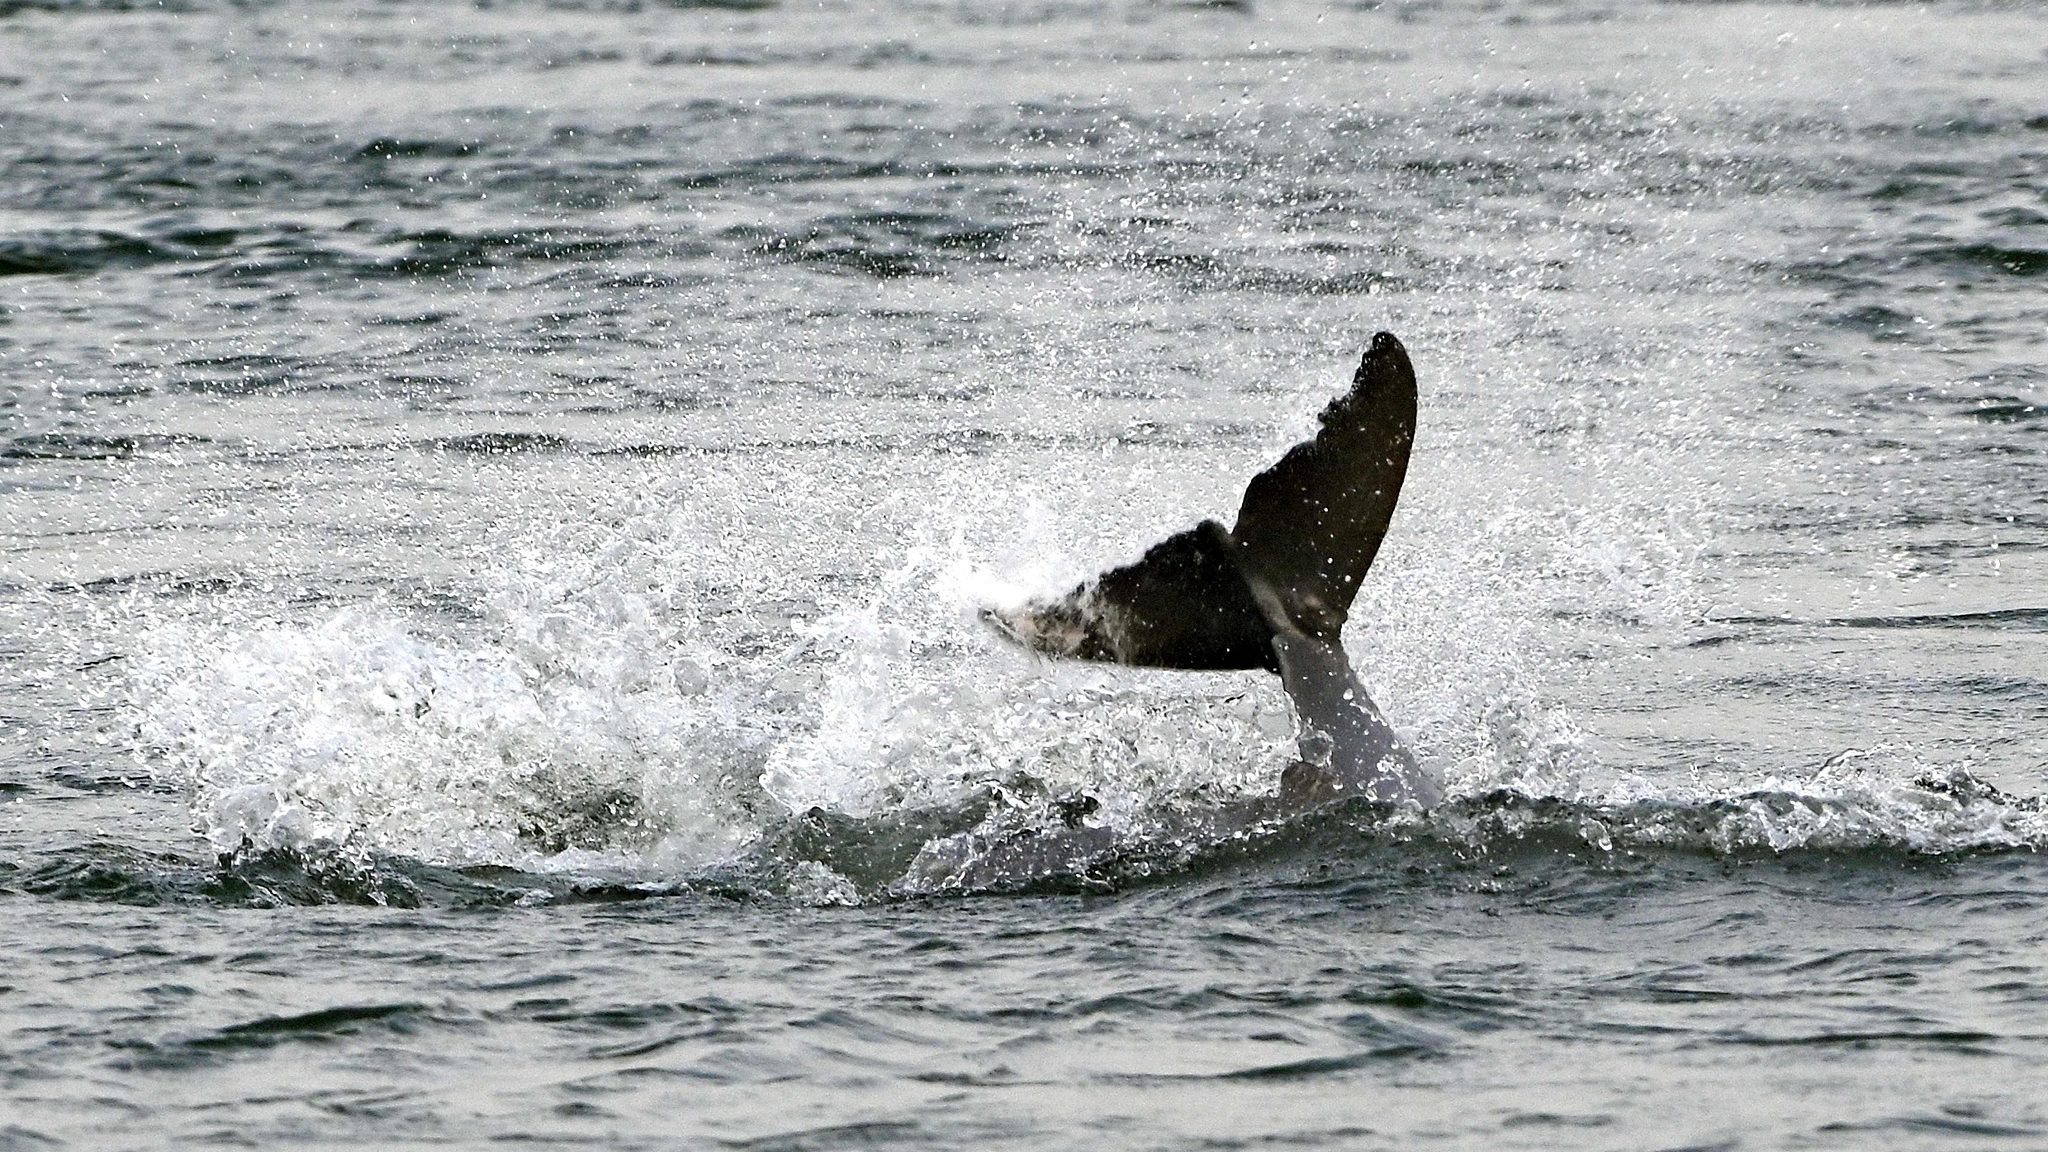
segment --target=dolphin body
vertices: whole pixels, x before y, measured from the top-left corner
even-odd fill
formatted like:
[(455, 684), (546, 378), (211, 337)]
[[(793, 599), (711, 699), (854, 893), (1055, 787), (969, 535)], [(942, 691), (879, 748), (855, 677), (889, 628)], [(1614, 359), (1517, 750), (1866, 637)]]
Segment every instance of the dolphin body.
[[(1201, 818), (1206, 832), (1222, 836), (1338, 802), (1356, 799), (1428, 810), (1442, 801), (1442, 784), (1401, 742), (1358, 680), (1340, 640), (1349, 609), (1385, 535), (1403, 482), (1416, 428), (1416, 380), (1407, 352), (1391, 333), (1380, 332), (1362, 358), (1349, 389), (1324, 408), (1317, 433), (1249, 482), (1232, 528), (1208, 519), (1153, 546), (1137, 561), (1083, 582), (1057, 599), (1031, 602), (1014, 611), (984, 610), (983, 617), (1009, 639), (1049, 656), (1174, 669), (1213, 670), (1262, 668), (1279, 674), (1297, 717), (1299, 758), (1284, 771), (1277, 794), (1223, 806)], [(1012, 887), (1035, 876), (1082, 874), (1117, 851), (1115, 833), (1070, 820), (1066, 832), (1018, 835), (990, 844), (969, 833), (929, 844), (907, 879), (924, 888)]]

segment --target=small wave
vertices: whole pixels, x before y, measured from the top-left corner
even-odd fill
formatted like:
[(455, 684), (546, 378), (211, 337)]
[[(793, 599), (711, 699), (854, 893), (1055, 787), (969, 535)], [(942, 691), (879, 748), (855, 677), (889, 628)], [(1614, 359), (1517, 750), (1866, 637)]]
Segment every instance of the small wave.
[[(1950, 279), (1987, 283), (2008, 278), (2034, 278), (2048, 273), (2048, 250), (1989, 242), (1928, 244), (1905, 249), (1894, 247), (1851, 252), (1823, 260), (1803, 260), (1785, 266), (1787, 276), (1827, 287), (1844, 295), (1867, 293), (1895, 293), (1902, 275), (1916, 270), (1936, 272)], [(1840, 314), (1832, 321), (1842, 327), (1863, 329), (1883, 338), (1896, 339), (1921, 326), (1918, 320), (1885, 306), (1870, 304)]]
[(1989, 224), (2012, 228), (2030, 228), (2048, 225), (2048, 214), (2032, 208), (2017, 206), (2010, 206), (2004, 208), (1987, 211), (1982, 214), (1982, 218)]
[(1922, 249), (1912, 255), (1912, 263), (1925, 266), (1958, 266), (1970, 269), (1982, 269), (2014, 276), (2031, 277), (2048, 273), (2048, 250), (1987, 243), (1934, 246)]
[(389, 1034), (406, 1035), (431, 1025), (462, 1026), (468, 1018), (435, 1010), (419, 1003), (395, 1003), (339, 1005), (292, 1015), (264, 1017), (191, 1035), (113, 1041), (116, 1066), (130, 1069), (173, 1070), (202, 1067), (291, 1045), (330, 1043), (340, 1039)]
[(134, 268), (217, 256), (218, 243), (180, 244), (167, 238), (154, 240), (109, 230), (71, 230), (44, 232), (0, 238), (0, 276), (81, 274), (112, 268)]
[(1828, 321), (1835, 326), (1862, 332), (1878, 340), (1902, 340), (1910, 338), (1919, 325), (1911, 314), (1880, 305), (1873, 304), (1855, 308), (1831, 317)]
[(17, 862), (0, 861), (0, 895), (15, 893), (52, 899), (145, 906), (186, 905), (263, 908), (341, 905), (404, 908), (437, 907), (499, 907), (543, 903), (612, 902), (690, 895), (723, 902), (766, 893), (764, 889), (739, 888), (708, 874), (690, 883), (599, 875), (595, 866), (579, 876), (490, 866), (443, 867), (399, 855), (369, 860), (283, 850), (246, 850), (209, 858), (137, 850), (124, 844), (90, 841)]
[(155, 11), (171, 13), (190, 13), (200, 11), (201, 5), (185, 0), (0, 0), (0, 19), (23, 12), (67, 13), (120, 13), (140, 11)]
[(1867, 782), (1838, 787), (1778, 788), (1696, 800), (1564, 800), (1506, 789), (1453, 802), (1425, 818), (1360, 801), (1291, 820), (1268, 819), (1260, 807), (1187, 808), (1151, 815), (1142, 832), (1074, 828), (1001, 810), (976, 829), (928, 845), (890, 894), (1100, 892), (1253, 861), (1320, 859), (1362, 852), (1403, 856), (1414, 864), (1479, 857), (1634, 853), (1707, 854), (1724, 860), (1804, 854), (1955, 855), (2048, 849), (2048, 805), (2039, 799), (2010, 797), (1959, 770), (1903, 782)]
[(1212, 254), (1140, 251), (1124, 257), (1125, 265), (1160, 274), (1193, 291), (1241, 290), (1285, 296), (1348, 296), (1407, 290), (1415, 285), (1409, 276), (1381, 268), (1348, 266), (1333, 258), (1317, 261), (1325, 267), (1314, 269), (1278, 266), (1266, 261), (1229, 258)]
[(0, 892), (15, 892), (52, 898), (146, 905), (181, 902), (200, 894), (204, 887), (194, 861), (181, 856), (145, 853), (122, 844), (89, 841), (73, 849), (50, 854), (0, 870)]
[(354, 227), (316, 228), (285, 221), (259, 227), (221, 228), (174, 226), (131, 232), (106, 229), (37, 232), (0, 238), (0, 276), (85, 274), (183, 264), (182, 273), (244, 280), (282, 274), (336, 272), (356, 278), (423, 278), (526, 264), (606, 265), (639, 251), (650, 242), (638, 236), (574, 228), (390, 231), (364, 239)]
[(398, 255), (373, 257), (353, 270), (397, 276), (429, 276), (476, 268), (494, 267), (517, 262), (594, 262), (615, 259), (633, 246), (632, 240), (587, 230), (509, 230), (466, 233), (445, 229), (433, 229), (420, 232), (398, 234), (387, 238), (386, 244), (407, 246), (408, 250)]
[(126, 596), (137, 592), (170, 597), (201, 597), (225, 594), (247, 587), (251, 580), (242, 576), (194, 575), (162, 570), (148, 570), (139, 572), (101, 577), (87, 581), (56, 583), (50, 587), (93, 595)]
[[(682, 186), (693, 189), (861, 180), (919, 174), (897, 163), (884, 161), (849, 160), (840, 158), (776, 153), (714, 168), (700, 169), (682, 178)], [(735, 233), (745, 239), (753, 232), (742, 231)]]
[(395, 159), (441, 158), (457, 158), (471, 156), (481, 150), (481, 144), (469, 141), (446, 141), (427, 139), (404, 139), (389, 137), (379, 137), (369, 141), (356, 150), (355, 155), (359, 159), (377, 161)]
[(1001, 259), (1001, 247), (1021, 231), (1020, 225), (970, 220), (946, 214), (921, 212), (881, 212), (822, 217), (800, 232), (748, 229), (736, 230), (727, 234), (748, 243), (755, 254), (789, 262), (830, 265), (860, 271), (881, 279), (937, 274), (947, 261), (962, 259)]
[(698, 48), (663, 50), (649, 53), (643, 60), (651, 67), (753, 67), (765, 62), (759, 54), (727, 49)]
[(2019, 397), (2007, 396), (1988, 396), (1978, 398), (1962, 410), (1962, 414), (1978, 421), (1995, 424), (2017, 424), (2048, 420), (2048, 405), (2031, 403)]
[(516, 431), (501, 431), (440, 438), (423, 442), (425, 446), (442, 451), (491, 456), (531, 453), (558, 453), (573, 450), (573, 442), (563, 437), (551, 434)]
[(288, 1039), (322, 1038), (357, 1032), (362, 1024), (386, 1022), (397, 1016), (418, 1014), (424, 1011), (424, 1006), (416, 1003), (356, 1005), (329, 1008), (288, 1016), (263, 1018), (222, 1028), (217, 1031), (215, 1043), (228, 1046), (266, 1046)]
[(79, 433), (48, 432), (18, 437), (0, 444), (0, 459), (33, 460), (126, 460), (152, 452), (211, 443), (206, 437), (187, 435), (114, 435)]
[(359, 279), (396, 279), (427, 278), (526, 264), (601, 264), (637, 251), (642, 242), (636, 238), (578, 229), (456, 231), (448, 229), (386, 233), (365, 244), (342, 232), (315, 232), (294, 228), (283, 228), (252, 238), (232, 250), (213, 254), (199, 274), (236, 279), (251, 279), (283, 274), (333, 272)]
[(2048, 629), (2048, 608), (2022, 607), (1971, 612), (1816, 618), (1741, 616), (1715, 617), (1712, 623), (1743, 626), (1896, 629), (1936, 629), (1951, 628), (2031, 630)]
[(245, 395), (289, 390), (301, 386), (319, 386), (307, 382), (321, 379), (324, 366), (317, 358), (275, 353), (240, 353), (182, 359), (174, 364), (180, 372), (170, 380), (169, 386), (180, 391), (221, 395)]

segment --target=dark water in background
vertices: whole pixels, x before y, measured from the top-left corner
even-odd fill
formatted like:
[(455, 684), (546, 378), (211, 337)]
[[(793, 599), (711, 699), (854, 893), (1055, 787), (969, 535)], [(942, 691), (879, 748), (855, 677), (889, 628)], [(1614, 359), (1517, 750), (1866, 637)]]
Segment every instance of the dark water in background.
[[(0, 1), (0, 956), (0, 1148), (541, 1142), (619, 1147), (2039, 1147), (2048, 1140), (2048, 813), (2025, 798), (2048, 791), (2048, 11), (2036, 4), (1094, 4), (121, 6)], [(1379, 700), (1458, 799), (1421, 825), (1352, 810), (1217, 844), (1176, 816), (1270, 787), (1290, 745), (1284, 701), (1264, 679), (1033, 666), (972, 625), (974, 603), (1063, 584), (1235, 500), (1241, 481), (1291, 442), (1377, 328), (1405, 338), (1423, 377), (1422, 431), (1403, 506), (1347, 637)], [(923, 844), (966, 829), (1045, 826), (1078, 790), (1127, 849), (1024, 893), (918, 894), (903, 878)]]

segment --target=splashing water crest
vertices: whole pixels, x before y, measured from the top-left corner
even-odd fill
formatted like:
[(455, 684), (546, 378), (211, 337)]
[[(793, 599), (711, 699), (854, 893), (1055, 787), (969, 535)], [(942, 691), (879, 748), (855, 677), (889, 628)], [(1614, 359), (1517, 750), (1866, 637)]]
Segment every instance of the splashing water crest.
[[(706, 564), (708, 525), (729, 536), (741, 477), (697, 475), (690, 486), (641, 497), (623, 512), (549, 530), (486, 575), (471, 620), (436, 620), (383, 599), (302, 621), (179, 618), (146, 624), (132, 686), (136, 729), (157, 767), (190, 787), (196, 824), (216, 850), (513, 867), (678, 882), (740, 858), (767, 828), (812, 811), (865, 820), (1007, 796), (1088, 793), (1102, 825), (1139, 831), (1157, 806), (1269, 792), (1292, 752), (1293, 726), (1278, 685), (1262, 674), (1190, 675), (1043, 662), (1009, 648), (973, 622), (976, 606), (1060, 589), (1088, 566), (1061, 549), (1061, 513), (1029, 484), (987, 483), (973, 503), (895, 527), (897, 561), (868, 581), (792, 604), (787, 554), (753, 570)], [(1688, 791), (1601, 768), (1572, 715), (1536, 690), (1584, 641), (1580, 620), (1655, 645), (1699, 621), (1702, 529), (1667, 508), (1662, 521), (1633, 519), (1629, 501), (1545, 502), (1496, 494), (1476, 536), (1463, 537), (1426, 487), (1359, 597), (1350, 645), (1369, 686), (1421, 756), (1444, 771), (1455, 797), (1555, 797), (1581, 807), (1596, 847), (1674, 845), (1720, 852), (1893, 845), (1928, 851), (2041, 842), (2038, 815), (1909, 783), (1928, 766), (1907, 761), (1857, 779)], [(783, 882), (790, 894), (829, 903), (855, 898), (843, 877), (798, 860)], [(820, 492), (787, 486), (791, 516), (828, 515)]]

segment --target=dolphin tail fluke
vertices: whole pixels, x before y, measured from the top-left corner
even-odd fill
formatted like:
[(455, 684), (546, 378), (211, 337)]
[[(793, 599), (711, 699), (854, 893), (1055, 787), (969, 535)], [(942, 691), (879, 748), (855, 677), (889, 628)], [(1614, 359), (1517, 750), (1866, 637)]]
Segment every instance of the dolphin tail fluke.
[(1018, 643), (1055, 656), (1178, 669), (1280, 669), (1270, 628), (1246, 581), (1281, 590), (1288, 605), (1306, 608), (1300, 630), (1334, 640), (1387, 531), (1403, 480), (1416, 427), (1416, 383), (1409, 357), (1395, 336), (1381, 332), (1364, 355), (1349, 390), (1324, 408), (1316, 436), (1296, 446), (1249, 482), (1232, 530), (1208, 520), (1155, 545), (1139, 560), (1083, 583), (1055, 600), (1034, 602), (1014, 611), (986, 611), (983, 616)]

